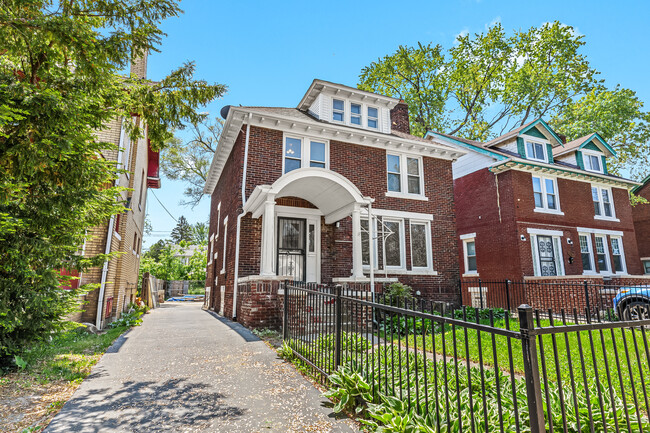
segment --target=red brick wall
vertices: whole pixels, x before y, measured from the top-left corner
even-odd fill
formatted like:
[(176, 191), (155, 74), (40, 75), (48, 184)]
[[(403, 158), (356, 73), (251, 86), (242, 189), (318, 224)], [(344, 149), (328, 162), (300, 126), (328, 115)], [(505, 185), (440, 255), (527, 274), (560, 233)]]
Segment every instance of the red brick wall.
[(408, 105), (404, 101), (400, 101), (390, 112), (391, 122), (391, 129), (397, 131), (403, 132), (409, 134), (410, 134), (409, 115), (408, 109)]
[[(500, 211), (497, 202), (497, 179), (487, 168), (454, 180), (454, 189), (457, 206), (458, 235), (476, 232), (477, 265), (480, 277), (485, 280), (501, 280), (507, 278), (514, 280), (533, 275), (532, 250), (527, 228), (536, 228), (563, 231), (562, 248), (566, 275), (582, 275), (582, 268), (577, 227), (622, 231), (627, 270), (629, 274), (642, 274), (633, 226), (632, 211), (626, 190), (613, 187), (612, 192), (616, 216), (621, 222), (595, 220), (590, 183), (557, 178), (560, 208), (564, 215), (557, 215), (534, 212), (534, 199), (532, 191), (532, 177), (530, 173), (511, 170), (498, 175), (498, 188)], [(460, 271), (464, 273), (463, 243), (458, 240)], [(572, 239), (573, 245), (568, 244), (566, 239)], [(525, 241), (520, 240), (521, 235), (525, 237)], [(574, 258), (569, 264), (569, 257)]]
[[(636, 238), (639, 251), (639, 256), (645, 258), (650, 256), (650, 203), (636, 205), (632, 209)], [(636, 194), (650, 201), (650, 183), (646, 183)]]

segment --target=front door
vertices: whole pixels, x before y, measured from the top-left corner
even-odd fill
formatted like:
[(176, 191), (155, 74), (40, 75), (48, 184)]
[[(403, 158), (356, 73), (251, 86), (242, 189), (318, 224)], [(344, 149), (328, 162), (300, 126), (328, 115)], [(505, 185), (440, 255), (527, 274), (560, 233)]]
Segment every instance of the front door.
[(557, 271), (555, 261), (555, 257), (553, 245), (552, 237), (548, 236), (537, 236), (539, 257), (540, 263), (541, 276), (557, 276)]
[(306, 246), (307, 240), (306, 233), (306, 219), (294, 218), (278, 217), (278, 224), (277, 263), (277, 275), (282, 276), (289, 277), (297, 281), (306, 281)]

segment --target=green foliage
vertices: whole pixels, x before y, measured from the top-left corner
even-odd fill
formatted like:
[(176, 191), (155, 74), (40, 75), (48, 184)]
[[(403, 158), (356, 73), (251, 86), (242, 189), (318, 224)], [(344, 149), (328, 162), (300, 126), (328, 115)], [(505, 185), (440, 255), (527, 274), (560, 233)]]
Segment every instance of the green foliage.
[(207, 121), (193, 124), (192, 128), (193, 138), (185, 144), (178, 137), (171, 140), (161, 156), (161, 168), (165, 176), (173, 180), (180, 180), (189, 185), (184, 192), (188, 200), (180, 203), (184, 205), (196, 206), (204, 195), (203, 191), (213, 156), (222, 131), (224, 120), (217, 118), (212, 122)]
[(110, 327), (114, 328), (123, 327), (127, 327), (127, 328), (135, 326), (139, 326), (142, 322), (141, 316), (144, 314), (142, 311), (134, 310), (121, 314), (120, 318), (110, 323)]
[(582, 52), (585, 41), (573, 28), (556, 21), (507, 35), (500, 23), (492, 26), (483, 33), (458, 36), (453, 47), (446, 49), (439, 45), (417, 43), (416, 47), (400, 46), (397, 50), (362, 69), (358, 88), (405, 99), (409, 107), (411, 133), (423, 136), (429, 129), (479, 141), (486, 141), (540, 117), (545, 117), (556, 131), (572, 140), (596, 131), (615, 148), (619, 156), (609, 167), (613, 174), (628, 168), (638, 180), (647, 175), (650, 164), (650, 113), (643, 111), (643, 104), (632, 90), (619, 87), (607, 89)]
[(387, 287), (384, 291), (383, 295), (386, 303), (391, 303), (395, 305), (402, 305), (406, 302), (412, 301), (414, 299), (412, 287), (399, 282), (394, 282)]
[(371, 385), (366, 381), (360, 372), (352, 370), (352, 369), (346, 366), (340, 368), (328, 377), (332, 385), (331, 389), (323, 395), (338, 402), (333, 409), (336, 413), (343, 411), (354, 411), (358, 414), (364, 410), (368, 402), (373, 402), (373, 397)]
[(154, 277), (168, 281), (175, 280), (186, 280), (201, 281), (201, 288), (206, 277), (207, 253), (204, 248), (198, 248), (189, 259), (188, 263), (184, 264), (181, 259), (177, 255), (181, 249), (188, 245), (183, 242), (180, 246), (169, 243), (159, 243), (143, 254), (140, 265), (140, 281), (144, 272), (148, 272)]
[(201, 222), (196, 222), (192, 227), (192, 236), (195, 244), (204, 245), (208, 244), (209, 231), (209, 227), (207, 223)]
[(181, 215), (178, 220), (177, 224), (174, 228), (171, 233), (171, 237), (175, 244), (179, 244), (183, 241), (189, 243), (193, 243), (193, 229), (185, 217)]
[(495, 322), (505, 320), (507, 315), (507, 311), (502, 308), (486, 309), (479, 309), (472, 307), (465, 307), (465, 309), (460, 309), (454, 310), (454, 317), (457, 319), (466, 320), (472, 322), (476, 321), (477, 313), (480, 321), (488, 321), (489, 324), (490, 317), (493, 317)]
[(0, 5), (0, 134), (0, 302), (0, 364), (8, 364), (22, 347), (64, 326), (63, 318), (75, 309), (83, 289), (63, 290), (70, 278), (61, 277), (59, 269), (82, 271), (102, 264), (108, 256), (85, 258), (80, 253), (86, 237), (93, 227), (105, 225), (109, 217), (125, 210), (119, 198), (122, 188), (112, 186), (119, 172), (113, 159), (118, 150), (113, 144), (96, 141), (96, 132), (115, 121), (138, 113), (141, 122), (123, 122), (132, 139), (140, 137), (145, 124), (153, 147), (159, 150), (185, 122), (198, 123), (206, 116), (197, 109), (224, 93), (226, 87), (192, 79), (195, 66), (189, 62), (156, 82), (120, 74), (131, 61), (147, 51), (155, 51), (163, 35), (160, 24), (165, 18), (177, 16), (181, 12), (175, 0), (141, 0), (136, 2), (71, 0), (67, 2), (8, 0)]

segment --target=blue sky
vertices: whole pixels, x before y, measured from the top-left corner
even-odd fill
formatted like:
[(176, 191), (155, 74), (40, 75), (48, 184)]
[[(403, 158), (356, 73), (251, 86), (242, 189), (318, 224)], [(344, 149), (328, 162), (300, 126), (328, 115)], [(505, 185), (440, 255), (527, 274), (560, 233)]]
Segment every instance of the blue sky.
[[(650, 1), (493, 1), (489, 0), (405, 1), (294, 1), (281, 2), (184, 0), (180, 3), (185, 13), (164, 23), (163, 30), (168, 34), (158, 52), (149, 56), (149, 78), (159, 79), (184, 62), (195, 61), (197, 66), (196, 78), (228, 85), (228, 94), (205, 108), (214, 117), (224, 105), (296, 106), (314, 77), (355, 86), (362, 68), (378, 58), (394, 52), (398, 46), (434, 42), (449, 48), (458, 34), (483, 32), (492, 23), (499, 21), (507, 31), (523, 29), (556, 20), (572, 26), (585, 37), (586, 45), (582, 51), (610, 86), (620, 85), (635, 90), (648, 109), (650, 104), (649, 47)], [(184, 187), (182, 183), (163, 179), (162, 188), (154, 192), (174, 217), (184, 215), (190, 223), (209, 220), (209, 197), (193, 209), (179, 205)], [(150, 193), (147, 204), (149, 217), (156, 235), (144, 237), (145, 247), (168, 234), (176, 224)]]

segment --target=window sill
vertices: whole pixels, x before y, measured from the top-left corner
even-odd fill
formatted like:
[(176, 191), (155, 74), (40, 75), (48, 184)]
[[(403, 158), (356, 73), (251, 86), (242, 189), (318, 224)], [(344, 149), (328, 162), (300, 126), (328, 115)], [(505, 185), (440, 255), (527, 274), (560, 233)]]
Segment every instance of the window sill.
[(606, 217), (595, 215), (594, 218), (596, 220), (607, 221), (616, 222), (620, 222), (620, 219), (613, 217)]
[[(374, 273), (376, 277), (380, 274), (397, 275), (427, 275), (434, 276), (438, 275), (438, 272), (430, 269), (422, 269), (408, 270), (404, 268), (389, 269), (390, 268), (386, 270), (382, 269), (376, 269)], [(367, 268), (363, 270), (364, 274), (370, 273)]]
[(113, 236), (117, 238), (120, 242), (122, 239), (122, 238), (120, 234), (118, 232), (114, 231), (113, 232)]
[(385, 192), (385, 196), (388, 197), (397, 198), (408, 199), (424, 201), (429, 201), (428, 197), (422, 195), (416, 194), (411, 194), (407, 193), (397, 192), (387, 191), (389, 192)]
[(479, 277), (479, 273), (475, 272), (469, 272), (471, 273), (466, 273), (462, 274), (462, 277)]
[(551, 210), (540, 208), (536, 208), (535, 207), (534, 212), (541, 213), (556, 215), (560, 215), (561, 216), (565, 215), (564, 212), (561, 211)]
[(220, 272), (220, 274), (225, 274), (225, 269), (222, 269)]

